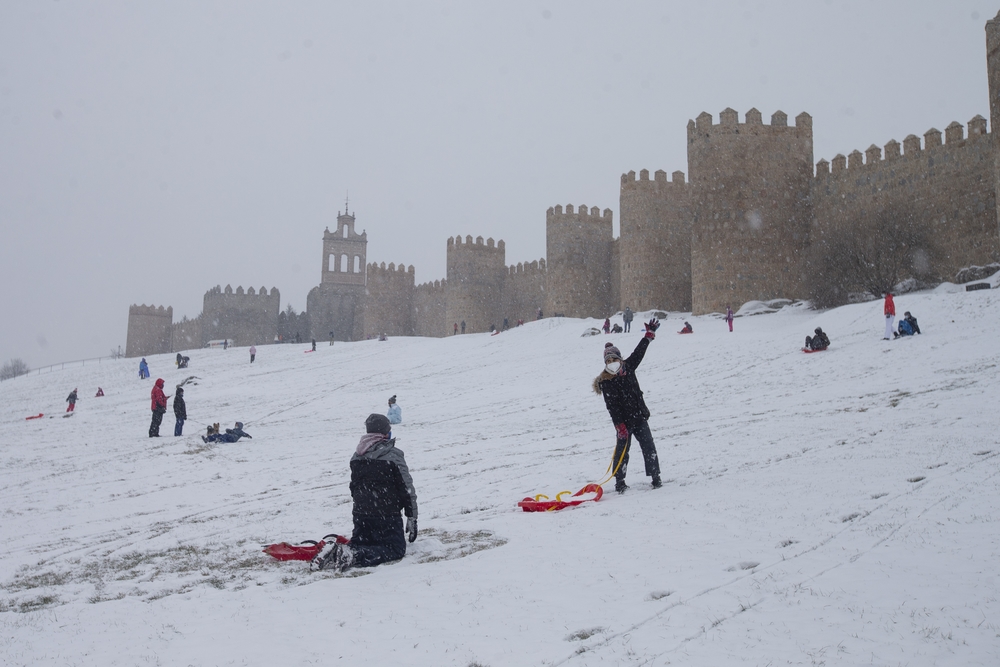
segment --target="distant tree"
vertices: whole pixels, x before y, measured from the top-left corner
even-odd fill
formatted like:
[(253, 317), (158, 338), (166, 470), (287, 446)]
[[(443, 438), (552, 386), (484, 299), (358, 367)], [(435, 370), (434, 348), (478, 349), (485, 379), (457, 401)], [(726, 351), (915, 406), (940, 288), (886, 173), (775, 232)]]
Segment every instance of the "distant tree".
[(860, 220), (850, 233), (823, 240), (813, 246), (813, 274), (809, 277), (811, 298), (820, 308), (846, 304), (851, 293), (866, 293), (878, 298), (907, 278), (923, 278), (928, 274), (930, 265), (930, 249), (924, 224), (910, 205), (895, 205), (878, 208), (870, 217)]
[(30, 369), (26, 363), (21, 358), (14, 358), (3, 365), (0, 369), (0, 380), (7, 380), (29, 373)]

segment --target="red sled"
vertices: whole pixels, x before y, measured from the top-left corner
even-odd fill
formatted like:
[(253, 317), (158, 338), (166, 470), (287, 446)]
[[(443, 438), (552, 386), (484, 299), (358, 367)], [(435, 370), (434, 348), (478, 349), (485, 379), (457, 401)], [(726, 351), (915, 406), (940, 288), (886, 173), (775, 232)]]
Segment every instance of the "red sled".
[[(564, 491), (557, 494), (556, 499), (552, 500), (541, 494), (534, 497), (528, 497), (519, 502), (518, 506), (526, 512), (535, 512), (556, 511), (590, 501), (599, 501), (603, 494), (603, 488), (597, 484), (589, 484), (571, 496), (577, 500), (562, 500), (562, 496), (570, 491)], [(578, 498), (589, 493), (595, 494), (593, 498)]]
[(802, 347), (804, 348), (801, 348), (804, 353), (810, 353), (826, 351), (829, 348), (813, 349), (808, 348)]
[(43, 413), (39, 413), (38, 415), (30, 416), (25, 418), (25, 420), (31, 420), (41, 418), (43, 417)]
[(347, 544), (350, 540), (343, 536), (330, 534), (318, 542), (311, 540), (306, 540), (296, 546), (285, 542), (267, 545), (261, 551), (280, 561), (290, 561), (294, 560), (305, 561), (311, 561), (323, 548), (327, 544), (326, 540), (330, 538), (341, 544)]

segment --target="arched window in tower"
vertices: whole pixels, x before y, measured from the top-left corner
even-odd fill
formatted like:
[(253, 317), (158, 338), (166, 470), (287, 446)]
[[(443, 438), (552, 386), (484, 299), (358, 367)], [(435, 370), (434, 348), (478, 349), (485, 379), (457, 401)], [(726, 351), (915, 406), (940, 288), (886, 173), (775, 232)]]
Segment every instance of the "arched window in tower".
[(343, 225), (343, 238), (348, 238), (349, 232), (348, 225), (344, 224), (346, 225)]
[(341, 255), (340, 270), (342, 272), (349, 272), (348, 257), (346, 254)]
[(328, 271), (332, 272), (336, 272), (338, 270), (337, 263), (337, 256), (334, 254), (330, 254), (328, 257)]
[(354, 266), (353, 273), (361, 273), (361, 257), (357, 255), (354, 258)]

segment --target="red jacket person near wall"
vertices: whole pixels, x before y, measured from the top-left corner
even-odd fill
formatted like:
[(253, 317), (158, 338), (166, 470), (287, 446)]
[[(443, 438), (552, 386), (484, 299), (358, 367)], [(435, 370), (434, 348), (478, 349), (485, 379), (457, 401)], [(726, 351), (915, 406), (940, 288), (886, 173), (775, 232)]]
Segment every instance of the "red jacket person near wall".
[(151, 392), (151, 402), (152, 418), (149, 430), (149, 437), (159, 437), (159, 427), (162, 421), (163, 416), (167, 408), (167, 399), (170, 398), (163, 393), (164, 379), (158, 378)]

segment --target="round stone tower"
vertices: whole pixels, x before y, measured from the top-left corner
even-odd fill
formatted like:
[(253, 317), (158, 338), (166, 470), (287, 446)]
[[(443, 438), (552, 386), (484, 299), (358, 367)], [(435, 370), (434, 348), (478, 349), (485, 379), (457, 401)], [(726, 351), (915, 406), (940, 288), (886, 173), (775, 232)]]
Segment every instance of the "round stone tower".
[(547, 209), (546, 218), (547, 263), (546, 314), (569, 317), (607, 317), (612, 313), (611, 252), (613, 237), (613, 215), (611, 209), (605, 209), (602, 214), (599, 208), (582, 205), (574, 213), (574, 205), (568, 204), (564, 213), (562, 205)]

